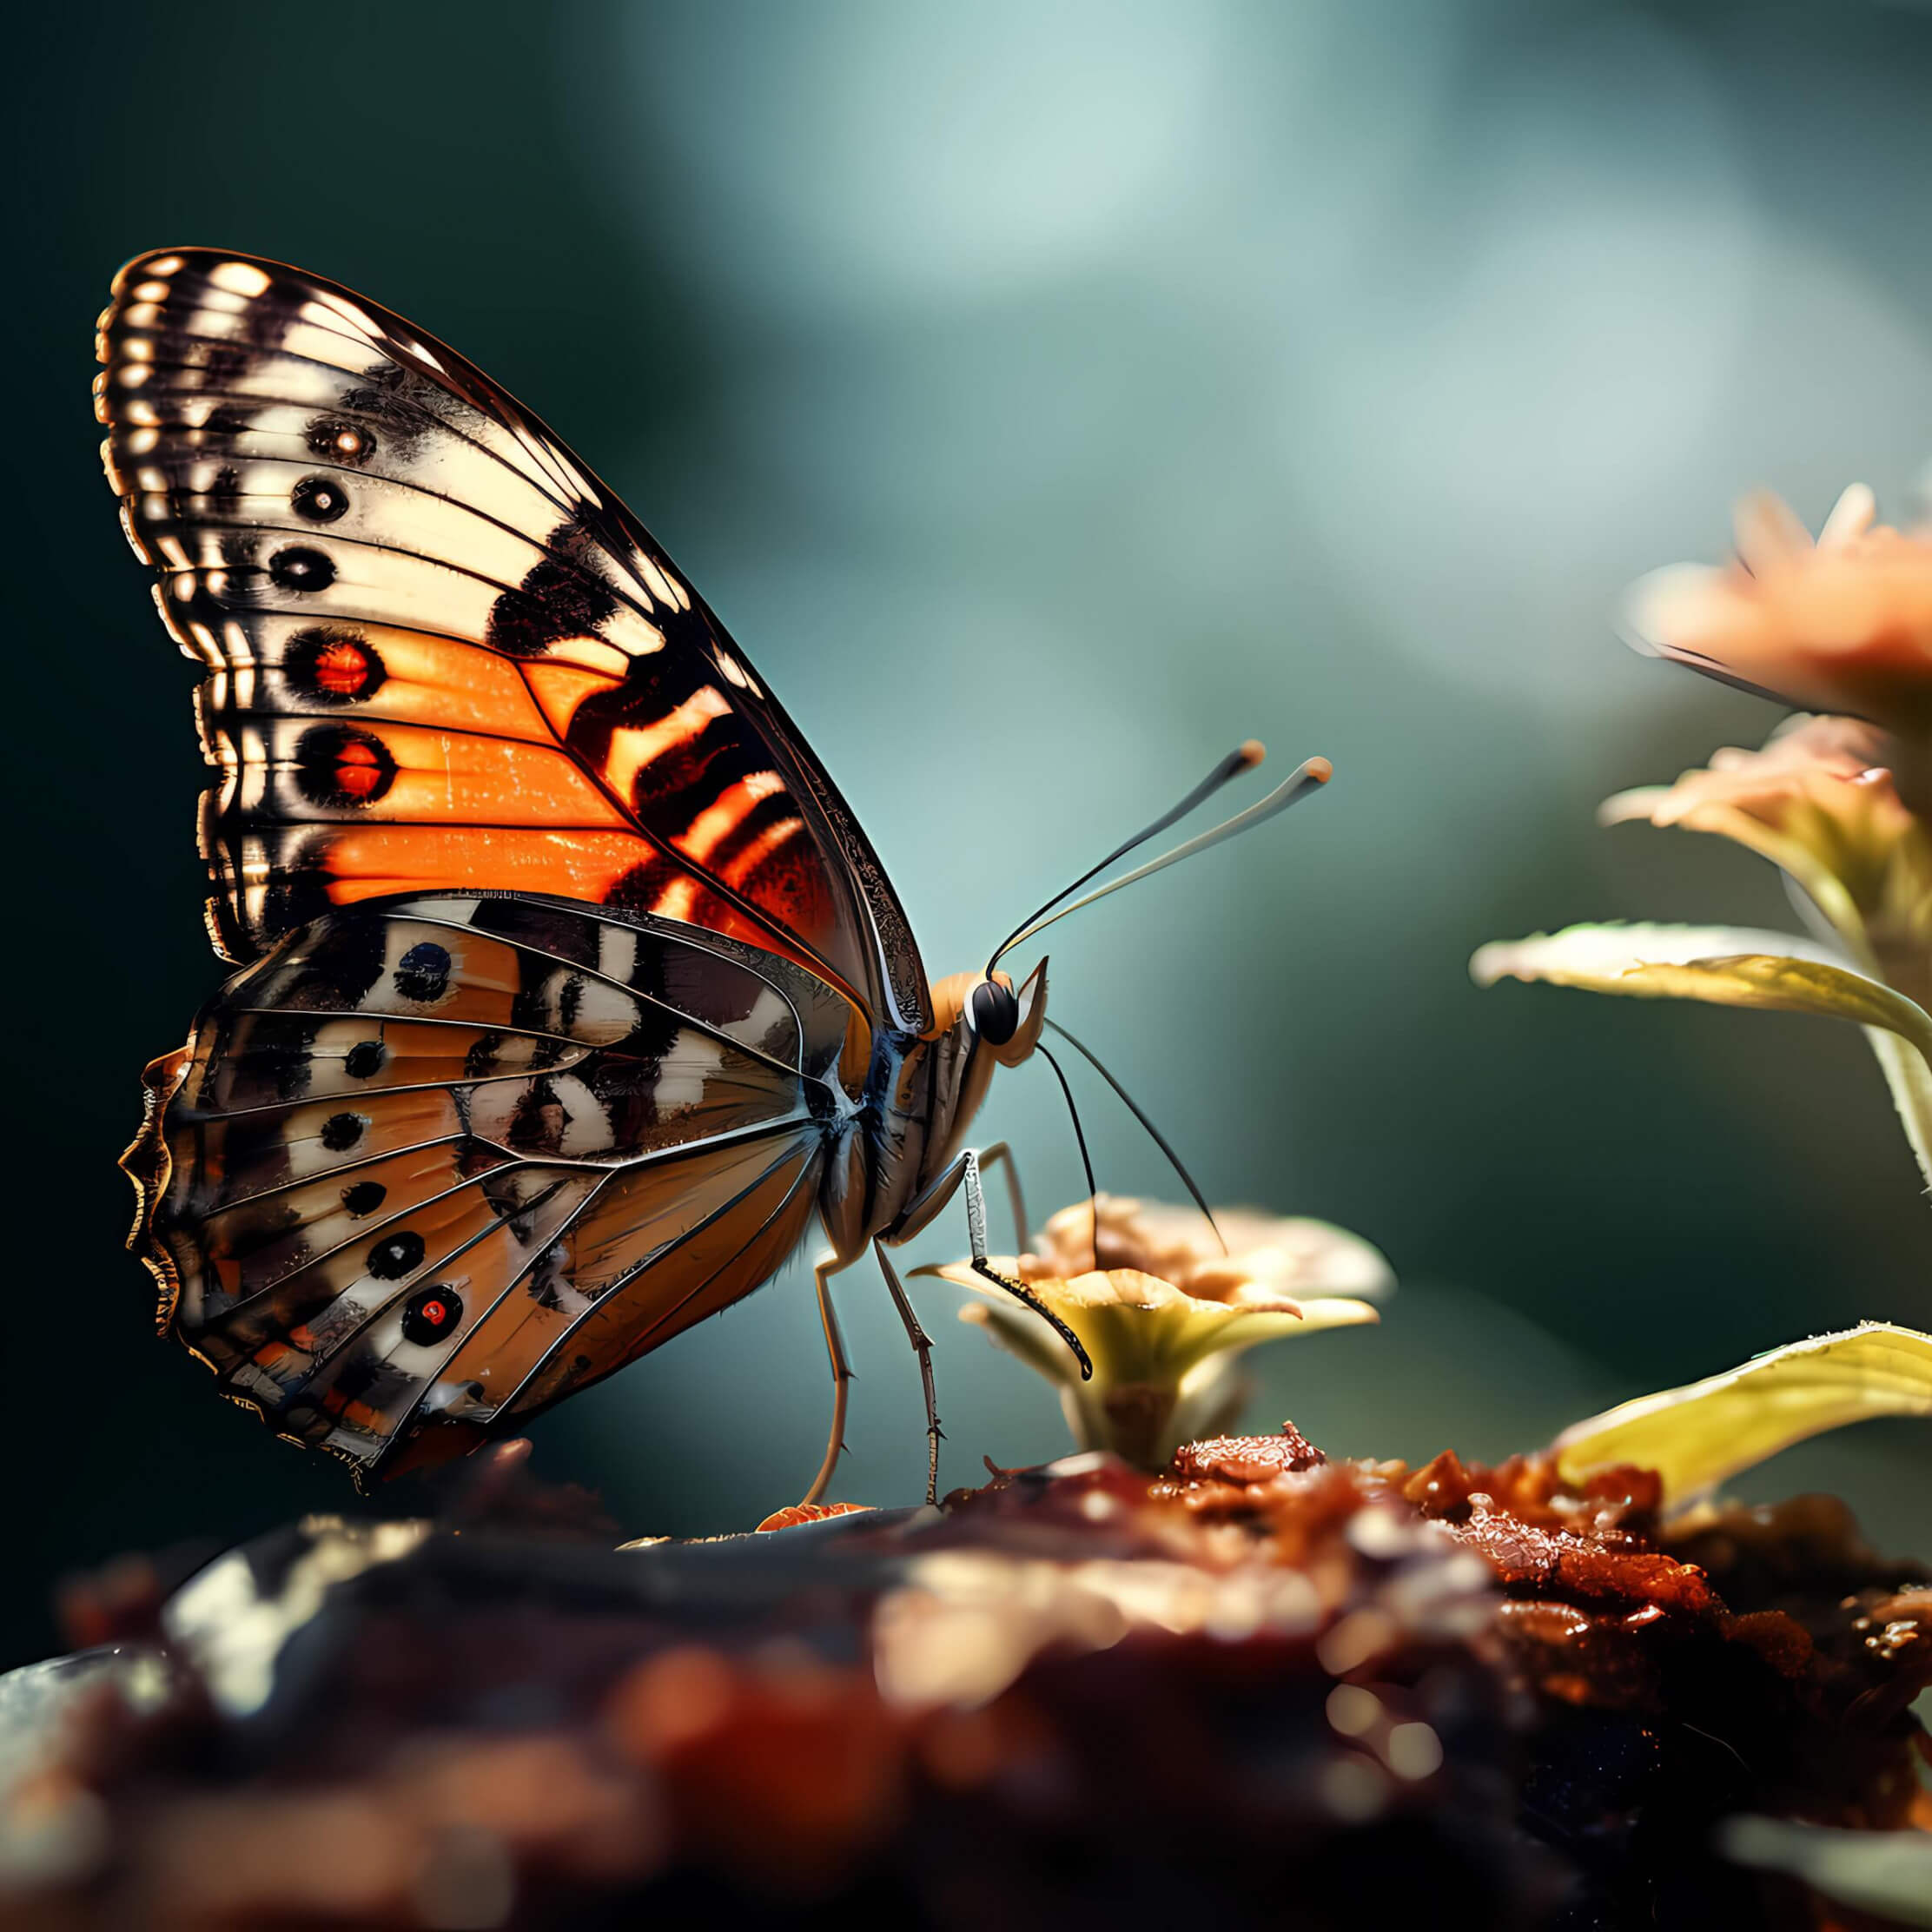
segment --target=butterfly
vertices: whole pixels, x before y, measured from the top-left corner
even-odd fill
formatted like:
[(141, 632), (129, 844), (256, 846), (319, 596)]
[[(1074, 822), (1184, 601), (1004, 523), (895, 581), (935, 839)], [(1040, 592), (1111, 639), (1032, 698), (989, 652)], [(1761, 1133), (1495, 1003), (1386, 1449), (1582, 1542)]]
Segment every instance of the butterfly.
[[(160, 1286), (160, 1321), (281, 1437), (343, 1459), (359, 1478), (428, 1466), (501, 1437), (770, 1280), (817, 1221), (829, 1243), (814, 1278), (835, 1387), (832, 1434), (808, 1501), (822, 1493), (837, 1461), (849, 1376), (829, 1282), (872, 1251), (919, 1356), (935, 1494), (939, 1436), (927, 1338), (887, 1256), (964, 1190), (976, 1267), (1039, 1308), (987, 1261), (983, 1173), (1008, 1152), (964, 1144), (994, 1073), (1043, 1049), (1045, 962), (1017, 985), (996, 966), (929, 982), (903, 910), (873, 849), (824, 769), (729, 633), (636, 519), (548, 429), (462, 357), (394, 314), (326, 279), (250, 255), (180, 248), (140, 256), (118, 275), (97, 335), (105, 469), (166, 630), (202, 671), (195, 717), (213, 779), (199, 809), (210, 938), (235, 971), (196, 1017), (185, 1045), (148, 1067), (146, 1121), (123, 1161), (140, 1198), (132, 1244)], [(1175, 808), (1075, 883), (1085, 883), (1260, 755), (1245, 746)], [(1327, 777), (1316, 760), (1218, 837)]]

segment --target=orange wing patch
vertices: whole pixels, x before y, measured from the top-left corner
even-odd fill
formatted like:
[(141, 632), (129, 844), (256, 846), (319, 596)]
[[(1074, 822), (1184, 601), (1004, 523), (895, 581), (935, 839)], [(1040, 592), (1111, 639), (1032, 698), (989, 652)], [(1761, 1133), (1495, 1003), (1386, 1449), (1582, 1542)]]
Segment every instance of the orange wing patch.
[(869, 1016), (923, 1025), (924, 976), (884, 877), (835, 790), (730, 640), (644, 532), (543, 427), (455, 354), (349, 292), (279, 265), (186, 249), (129, 265), (102, 321), (98, 414), (109, 430), (105, 462), (133, 547), (161, 574), (155, 599), (170, 633), (208, 672), (198, 704), (205, 753), (222, 775), (201, 815), (217, 949), (244, 961), (325, 909), (397, 891), (476, 889), (551, 892), (647, 910), (748, 939), (817, 970)]

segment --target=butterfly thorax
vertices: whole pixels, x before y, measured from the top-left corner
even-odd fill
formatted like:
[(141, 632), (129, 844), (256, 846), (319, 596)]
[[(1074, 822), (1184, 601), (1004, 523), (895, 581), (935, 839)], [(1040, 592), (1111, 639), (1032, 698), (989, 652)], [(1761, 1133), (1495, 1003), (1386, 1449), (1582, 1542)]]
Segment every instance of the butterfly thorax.
[(984, 973), (958, 974), (935, 983), (930, 991), (936, 1027), (921, 1035), (885, 1029), (873, 1032), (871, 1058), (849, 1146), (828, 1162), (821, 1208), (832, 1244), (843, 1256), (853, 1254), (869, 1239), (897, 1232), (913, 1205), (956, 1161), (999, 1065), (1016, 1065), (1032, 1053), (1044, 1022), (1046, 983), (1043, 961), (1016, 996), (1004, 974), (994, 979), (1015, 1016), (1012, 1031), (1002, 1040), (991, 1037), (975, 1016), (973, 994), (988, 982)]

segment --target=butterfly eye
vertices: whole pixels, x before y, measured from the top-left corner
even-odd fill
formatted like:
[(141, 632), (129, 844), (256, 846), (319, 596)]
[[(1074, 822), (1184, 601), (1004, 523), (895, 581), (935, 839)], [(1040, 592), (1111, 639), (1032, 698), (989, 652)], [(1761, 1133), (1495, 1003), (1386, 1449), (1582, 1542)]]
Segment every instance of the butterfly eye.
[(1018, 1028), (1020, 1015), (1017, 999), (1010, 989), (991, 979), (981, 981), (974, 989), (970, 999), (970, 1017), (976, 1032), (990, 1045), (1000, 1046), (1010, 1042)]

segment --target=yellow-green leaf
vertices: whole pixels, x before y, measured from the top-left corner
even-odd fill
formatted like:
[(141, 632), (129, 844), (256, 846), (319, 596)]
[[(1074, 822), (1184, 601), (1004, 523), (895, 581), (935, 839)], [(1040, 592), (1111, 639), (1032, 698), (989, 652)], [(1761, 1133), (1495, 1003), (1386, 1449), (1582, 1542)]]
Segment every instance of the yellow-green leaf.
[(1932, 1415), (1932, 1336), (1891, 1324), (1865, 1323), (1855, 1329), (1810, 1339), (1764, 1353), (1724, 1374), (1628, 1402), (1565, 1431), (1553, 1444), (1561, 1472), (1571, 1480), (1610, 1465), (1630, 1464), (1654, 1469), (1662, 1476), (1668, 1501), (1679, 1504), (1809, 1437), (1859, 1420), (1882, 1415)]
[(1724, 1853), (1737, 1863), (1796, 1876), (1832, 1902), (1906, 1926), (1932, 1928), (1932, 1834), (1916, 1830), (1876, 1832), (1824, 1827), (1760, 1816), (1741, 1816), (1726, 1822), (1719, 1840)]
[(1472, 976), (1485, 987), (1505, 976), (1639, 997), (1692, 999), (1718, 1004), (1826, 1016), (1898, 1033), (1932, 1061), (1932, 1019), (1913, 1001), (1838, 961), (1823, 949), (1786, 934), (1737, 928), (1597, 924), (1483, 946), (1471, 961)]

